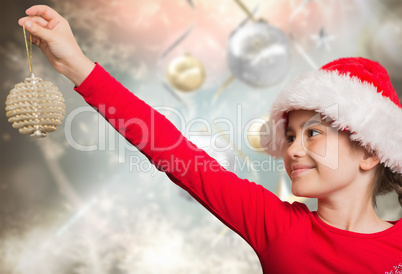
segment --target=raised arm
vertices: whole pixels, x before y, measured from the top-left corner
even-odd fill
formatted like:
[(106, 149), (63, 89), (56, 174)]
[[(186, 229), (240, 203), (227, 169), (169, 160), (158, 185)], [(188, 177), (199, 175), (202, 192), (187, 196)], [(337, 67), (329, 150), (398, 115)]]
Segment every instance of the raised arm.
[(233, 173), (226, 170), (205, 152), (199, 149), (182, 135), (171, 122), (125, 88), (104, 70), (100, 65), (96, 65), (85, 57), (75, 40), (67, 21), (51, 8), (44, 6), (35, 6), (27, 10), (28, 17), (20, 19), (19, 24), (24, 25), (33, 36), (33, 41), (44, 53), (54, 68), (68, 78), (76, 85), (76, 89), (90, 105), (97, 109), (128, 141), (134, 145), (160, 170), (165, 172), (172, 181), (186, 190), (218, 218), (244, 238), (258, 253), (263, 252), (271, 237), (275, 237), (280, 230), (286, 229), (285, 223), (289, 223), (290, 205), (282, 202), (273, 194), (259, 185), (239, 178)]

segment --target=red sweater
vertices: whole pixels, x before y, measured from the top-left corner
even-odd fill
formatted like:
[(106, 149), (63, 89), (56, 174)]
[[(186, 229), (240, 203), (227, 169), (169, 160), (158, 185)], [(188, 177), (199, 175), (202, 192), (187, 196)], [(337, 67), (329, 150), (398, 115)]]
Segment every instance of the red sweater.
[(334, 228), (321, 221), (315, 212), (310, 212), (304, 204), (282, 202), (272, 193), (260, 185), (239, 178), (233, 173), (226, 170), (205, 152), (199, 149), (182, 135), (169, 120), (138, 98), (118, 82), (97, 64), (95, 68), (83, 83), (76, 89), (90, 105), (101, 111), (103, 116), (130, 142), (134, 145), (160, 170), (165, 172), (172, 181), (187, 191), (213, 214), (247, 241), (253, 248), (259, 257), (264, 273), (402, 273), (402, 222), (393, 222), (394, 226), (384, 231), (371, 234), (356, 233)]

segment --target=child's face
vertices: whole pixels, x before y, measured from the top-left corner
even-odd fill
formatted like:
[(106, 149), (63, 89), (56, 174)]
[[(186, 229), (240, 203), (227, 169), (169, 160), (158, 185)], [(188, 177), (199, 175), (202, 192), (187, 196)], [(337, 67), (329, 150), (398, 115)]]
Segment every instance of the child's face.
[(286, 134), (289, 144), (284, 160), (286, 170), (292, 181), (292, 191), (294, 195), (315, 198), (324, 198), (331, 194), (344, 192), (350, 190), (351, 183), (357, 181), (356, 178), (360, 170), (359, 166), (360, 160), (364, 155), (364, 148), (358, 149), (352, 147), (352, 143), (349, 138), (348, 133), (336, 130), (330, 126), (330, 123), (322, 120), (320, 115), (313, 111), (303, 110), (296, 110), (290, 112), (288, 116), (288, 126)]

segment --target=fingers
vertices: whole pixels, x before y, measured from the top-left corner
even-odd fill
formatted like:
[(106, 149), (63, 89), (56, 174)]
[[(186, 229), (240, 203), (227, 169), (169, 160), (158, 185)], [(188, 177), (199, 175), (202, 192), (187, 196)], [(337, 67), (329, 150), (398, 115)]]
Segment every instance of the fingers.
[(24, 26), (27, 21), (33, 22), (39, 25), (44, 28), (46, 28), (48, 25), (48, 21), (41, 17), (25, 17), (20, 19), (19, 19), (18, 23), (20, 26)]
[(26, 10), (26, 14), (30, 16), (40, 16), (49, 21), (53, 19), (61, 19), (62, 17), (56, 11), (49, 7), (44, 5), (35, 5), (37, 6), (33, 6)]
[(39, 19), (34, 18), (36, 19), (28, 18), (30, 19), (24, 20), (21, 22), (22, 24), (31, 35), (35, 37), (33, 41), (37, 38), (47, 41), (51, 40), (52, 39), (52, 35), (51, 30), (46, 29), (44, 26), (46, 26), (48, 22), (45, 22)]
[(58, 13), (49, 7), (42, 5), (37, 5), (39, 6), (34, 6), (28, 9), (26, 13), (30, 16), (22, 18), (18, 21), (19, 25), (24, 26), (30, 33), (33, 37), (33, 41), (36, 45), (40, 39), (47, 41), (51, 38), (51, 31), (46, 28), (49, 27), (49, 21), (53, 20), (53, 21), (59, 21), (60, 17), (62, 20), (62, 18)]

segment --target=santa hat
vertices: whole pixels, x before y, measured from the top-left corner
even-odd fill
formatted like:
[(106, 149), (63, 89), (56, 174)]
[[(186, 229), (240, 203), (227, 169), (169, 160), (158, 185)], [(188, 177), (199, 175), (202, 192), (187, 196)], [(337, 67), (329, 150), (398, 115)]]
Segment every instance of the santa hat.
[(288, 145), (285, 134), (287, 112), (298, 109), (314, 110), (325, 118), (329, 118), (333, 121), (332, 125), (340, 130), (347, 130), (351, 133), (350, 138), (376, 154), (382, 163), (393, 171), (402, 174), (402, 108), (397, 95), (391, 84), (387, 71), (377, 62), (360, 57), (358, 58), (341, 58), (324, 65), (321, 69), (303, 74), (288, 85), (278, 96), (273, 104), (269, 121), (268, 120), (269, 133), (261, 136), (261, 144), (267, 153), (275, 157), (283, 157)]

